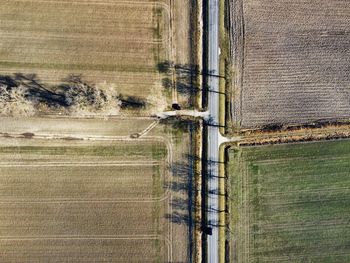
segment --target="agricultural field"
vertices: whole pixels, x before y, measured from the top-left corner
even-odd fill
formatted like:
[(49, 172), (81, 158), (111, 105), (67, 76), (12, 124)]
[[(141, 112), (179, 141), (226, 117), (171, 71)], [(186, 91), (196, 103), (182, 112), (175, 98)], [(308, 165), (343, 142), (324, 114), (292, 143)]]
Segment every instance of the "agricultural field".
[(165, 168), (167, 152), (166, 146), (160, 142), (118, 142), (108, 141), (92, 144), (84, 142), (52, 140), (48, 141), (6, 138), (1, 140), (0, 154), (1, 158), (0, 183), (1, 187), (0, 202), (1, 217), (0, 224), (0, 241), (2, 249), (0, 256), (1, 262), (42, 262), (50, 260), (74, 262), (78, 261), (139, 262), (163, 262), (168, 260), (169, 247), (169, 222), (165, 217), (168, 207), (169, 193), (164, 186), (170, 178)]
[(289, 125), (298, 125), (320, 121), (348, 120), (350, 116), (349, 112), (350, 106), (349, 98), (350, 94), (349, 61), (350, 51), (349, 47), (350, 37), (348, 28), (350, 16), (350, 5), (348, 1), (333, 0), (329, 1), (277, 0), (233, 0), (231, 11), (233, 17), (232, 30), (232, 40), (233, 68), (234, 74), (232, 112), (234, 123), (239, 127), (245, 129), (254, 129), (274, 124)]
[(349, 239), (350, 205), (350, 140), (338, 141), (318, 142), (268, 146), (248, 147), (229, 150), (229, 167), (231, 198), (231, 224), (230, 229), (231, 235), (230, 262), (350, 262), (350, 254)]
[(0, 230), (1, 262), (45, 262), (49, 260), (76, 262), (88, 261), (93, 262), (104, 260), (110, 262), (187, 262), (192, 255), (191, 192), (191, 171), (188, 156), (191, 152), (190, 135), (186, 128), (174, 130), (170, 124), (165, 125), (151, 118), (132, 118), (94, 119), (63, 117), (39, 118), (19, 118), (1, 117), (0, 144)]
[(130, 2), (114, 1), (104, 1), (100, 2), (92, 1), (38, 1), (16, 0), (14, 1), (3, 1), (0, 13), (1, 21), (0, 34), (2, 38), (1, 42), (1, 51), (0, 72), (5, 75), (11, 73), (35, 73), (42, 81), (52, 83), (59, 82), (71, 74), (80, 75), (86, 80), (96, 83), (104, 82), (115, 83), (119, 92), (129, 95), (149, 94), (151, 90), (159, 80), (156, 68), (157, 63), (168, 58), (169, 34), (169, 18), (168, 7), (163, 3), (147, 3), (135, 1)]
[[(191, 155), (193, 148), (190, 126), (161, 121), (153, 115), (170, 107), (173, 101), (185, 106), (189, 104), (188, 95), (174, 92), (177, 73), (160, 71), (160, 65), (165, 64), (187, 67), (194, 61), (195, 31), (192, 20), (193, 2), (189, 0), (178, 1), (166, 0), (75, 0), (6, 0), (1, 2), (0, 15), (0, 151), (0, 233), (0, 262), (45, 262), (49, 261), (88, 262), (188, 262), (193, 258), (192, 185)], [(183, 71), (181, 76), (187, 81), (188, 77)], [(165, 84), (172, 76), (174, 83)]]
[[(129, 114), (148, 115), (164, 109), (171, 104), (171, 95), (169, 90), (164, 87), (163, 82), (167, 75), (159, 71), (159, 64), (169, 61), (180, 64), (190, 64), (192, 59), (191, 46), (191, 25), (190, 16), (191, 4), (189, 0), (172, 2), (168, 0), (148, 1), (136, 1), (106, 0), (102, 1), (86, 0), (69, 1), (45, 0), (41, 1), (29, 0), (4, 0), (0, 12), (0, 84), (17, 88), (23, 86), (30, 91), (30, 100), (35, 101), (39, 89), (42, 98), (52, 97), (51, 93), (42, 95), (42, 91), (51, 91), (62, 96), (68, 93), (62, 87), (81, 85), (101, 89), (113, 98), (128, 102), (126, 109)], [(68, 99), (63, 97), (59, 103), (64, 105)], [(179, 93), (179, 100), (183, 102), (184, 98)], [(108, 115), (119, 115), (116, 111)]]

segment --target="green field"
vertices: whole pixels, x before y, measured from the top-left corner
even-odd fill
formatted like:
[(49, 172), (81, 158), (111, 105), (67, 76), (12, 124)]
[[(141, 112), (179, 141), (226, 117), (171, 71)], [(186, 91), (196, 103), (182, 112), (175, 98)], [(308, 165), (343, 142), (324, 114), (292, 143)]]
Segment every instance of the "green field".
[(229, 150), (230, 163), (229, 167), (231, 196), (231, 224), (230, 228), (231, 244), (230, 252), (231, 262), (350, 262), (350, 141), (331, 141), (323, 142), (253, 147), (247, 147)]

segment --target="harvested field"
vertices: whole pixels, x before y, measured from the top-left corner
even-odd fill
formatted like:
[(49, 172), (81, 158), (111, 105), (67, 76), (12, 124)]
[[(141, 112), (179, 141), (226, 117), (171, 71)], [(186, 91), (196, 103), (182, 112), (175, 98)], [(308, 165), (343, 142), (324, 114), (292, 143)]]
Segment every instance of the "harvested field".
[(234, 121), (240, 128), (259, 128), (266, 125), (275, 124), (289, 125), (310, 123), (316, 121), (348, 119), (350, 107), (350, 73), (349, 69), (350, 45), (349, 23), (350, 17), (350, 5), (349, 1), (333, 0), (329, 1), (277, 0), (232, 0), (231, 12), (234, 17), (232, 25), (232, 36), (235, 78), (234, 85), (233, 111)]
[(15, 262), (24, 261), (29, 262), (50, 260), (76, 262), (87, 261), (94, 262), (104, 260), (110, 262), (167, 262), (170, 253), (169, 240), (171, 236), (169, 221), (166, 217), (170, 200), (167, 186), (170, 179), (166, 169), (167, 150), (164, 143), (153, 141), (75, 141), (47, 140), (46, 144), (36, 139), (24, 139), (2, 138), (0, 142), (0, 215), (0, 243), (2, 248), (0, 262)]
[(230, 252), (231, 262), (350, 262), (350, 250), (348, 244), (350, 236), (349, 226), (350, 214), (350, 182), (349, 178), (350, 164), (350, 140), (254, 147), (245, 147), (229, 151), (230, 162), (229, 171), (231, 178), (231, 248)]
[[(160, 198), (157, 189), (153, 189), (153, 176), (161, 173), (158, 162), (137, 164), (129, 163), (103, 163), (99, 165), (92, 163), (89, 164), (80, 162), (63, 164), (55, 162), (45, 164), (45, 163), (14, 165), (0, 163), (1, 170), (0, 185), (5, 186), (0, 193), (1, 200), (14, 200), (13, 194), (16, 193), (15, 200), (31, 200), (36, 201), (39, 197), (39, 200), (70, 200), (74, 199), (101, 200), (134, 200)], [(101, 182), (105, 182), (102, 190), (101, 188)], [(132, 191), (129, 190), (131, 185), (133, 186)], [(159, 178), (160, 181), (164, 178)]]
[(169, 6), (163, 1), (130, 1), (108, 0), (103, 1), (85, 0), (70, 1), (46, 0), (41, 1), (27, 0), (4, 0), (0, 12), (0, 55), (0, 75), (6, 75), (14, 73), (36, 74), (39, 79), (45, 83), (61, 83), (63, 79), (72, 74), (81, 75), (84, 80), (97, 84), (105, 81), (115, 85), (117, 90), (124, 95), (133, 96), (142, 96), (144, 100), (156, 88), (161, 89), (161, 79), (156, 69), (158, 63), (169, 59), (170, 45), (170, 20)]
[[(29, 257), (34, 262), (39, 262), (62, 261), (62, 254), (65, 254), (65, 259), (69, 259), (72, 262), (101, 262), (101, 260), (93, 260), (96, 259), (100, 259), (102, 254), (104, 256), (103, 260), (106, 262), (154, 262), (157, 256), (154, 252), (154, 244), (156, 239), (150, 238), (129, 239), (117, 238), (109, 238), (107, 237), (103, 239), (78, 239), (80, 238), (62, 239), (56, 238), (39, 240), (37, 239), (29, 239), (13, 240), (9, 239), (5, 240), (0, 240), (0, 245), (5, 252), (6, 250), (7, 262), (28, 262)], [(42, 251), (50, 251), (50, 254), (43, 254)], [(84, 251), (84, 253), (77, 253), (77, 251)]]

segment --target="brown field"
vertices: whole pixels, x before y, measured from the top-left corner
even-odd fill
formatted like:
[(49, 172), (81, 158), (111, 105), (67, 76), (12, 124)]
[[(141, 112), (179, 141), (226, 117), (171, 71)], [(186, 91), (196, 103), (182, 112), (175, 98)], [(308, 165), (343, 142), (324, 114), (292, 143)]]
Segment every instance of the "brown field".
[(30, 262), (45, 261), (49, 259), (72, 262), (87, 259), (91, 262), (101, 261), (126, 262), (162, 262), (168, 260), (170, 231), (169, 220), (165, 218), (170, 200), (167, 188), (169, 178), (165, 169), (165, 163), (167, 152), (165, 145), (159, 142), (125, 141), (116, 142), (111, 141), (97, 142), (48, 140), (47, 146), (36, 139), (19, 139), (3, 138), (0, 142), (0, 185), (1, 189), (0, 202), (0, 242), (2, 249), (0, 257), (1, 262), (14, 262), (23, 261)]
[[(191, 193), (193, 176), (189, 157), (192, 147), (188, 128), (162, 124), (151, 118), (131, 118), (117, 117), (107, 120), (94, 118), (90, 119), (51, 116), (46, 118), (17, 118), (1, 117), (0, 143), (0, 230), (1, 262), (45, 262), (52, 258), (56, 261), (73, 262), (163, 262), (188, 262), (193, 255), (192, 222), (191, 214), (192, 204)], [(143, 135), (137, 138), (130, 136), (138, 132)]]
[[(193, 255), (191, 211), (191, 174), (188, 155), (192, 149), (188, 128), (160, 124), (155, 118), (149, 118), (150, 111), (122, 110), (120, 116), (102, 119), (100, 115), (83, 115), (64, 117), (65, 113), (51, 111), (45, 113), (45, 109), (33, 117), (23, 117), (20, 113), (13, 118), (1, 117), (0, 140), (0, 262), (45, 262), (49, 261), (82, 262), (188, 262)], [(182, 64), (193, 63), (193, 39), (191, 25), (192, 1), (152, 0), (76, 0), (6, 0), (1, 2), (0, 15), (0, 81), (7, 75), (16, 80), (16, 73), (25, 74), (39, 86), (53, 90), (69, 75), (81, 75), (81, 79), (89, 84), (99, 84), (105, 81), (114, 86), (122, 98), (134, 96), (149, 104), (156, 103), (160, 111), (170, 102), (171, 92), (163, 92), (162, 82), (168, 75), (158, 72), (157, 64), (167, 60)], [(187, 95), (178, 94), (178, 102), (187, 105)]]
[[(154, 250), (154, 244), (156, 239), (141, 238), (137, 239), (109, 238), (107, 237), (103, 239), (53, 239), (29, 239), (13, 240), (9, 239), (0, 241), (2, 249), (6, 252), (7, 258), (7, 262), (39, 262), (62, 261), (62, 254), (65, 254), (65, 260), (70, 260), (70, 262), (95, 262), (101, 255), (104, 255), (103, 261), (101, 260), (97, 260), (99, 262), (148, 262), (153, 262), (156, 257)], [(50, 251), (50, 254), (42, 254), (41, 251)], [(84, 251), (84, 253), (77, 253), (77, 251)], [(34, 260), (31, 261), (27, 260), (30, 258)], [(128, 246), (128, 250), (124, 248)]]
[(151, 94), (153, 88), (160, 88), (161, 80), (156, 70), (157, 63), (169, 59), (170, 45), (170, 20), (169, 6), (161, 1), (124, 1), (114, 0), (98, 1), (88, 0), (68, 1), (46, 0), (42, 1), (18, 0), (10, 1), (4, 0), (0, 12), (0, 55), (0, 74), (4, 75), (14, 73), (36, 73), (39, 79), (46, 83), (57, 83), (70, 74), (82, 75), (83, 79), (94, 83), (107, 82), (115, 85), (119, 92), (125, 95), (146, 96)]
[[(152, 163), (143, 163), (138, 166), (131, 163), (107, 163), (97, 164), (92, 163), (88, 164), (80, 162), (63, 164), (55, 162), (47, 164), (41, 163), (37, 164), (11, 165), (1, 165), (0, 185), (6, 186), (0, 193), (1, 200), (14, 200), (13, 193), (16, 193), (15, 200), (43, 200), (69, 200), (73, 199), (112, 200), (134, 200), (158, 198), (161, 196), (154, 193), (156, 189), (153, 189), (153, 177), (155, 172), (162, 174), (159, 166), (156, 162)], [(105, 182), (102, 190), (101, 188), (101, 182)], [(131, 185), (133, 186), (132, 191), (129, 190)]]
[(333, 120), (346, 119), (350, 117), (349, 87), (350, 83), (349, 73), (350, 35), (348, 30), (350, 15), (350, 5), (348, 1), (342, 1), (334, 0), (330, 1), (274, 0), (233, 0), (235, 8), (233, 24), (234, 62), (235, 80), (234, 87), (233, 110), (234, 121), (240, 128), (256, 128), (271, 124), (284, 124), (289, 125), (309, 123), (320, 120)]

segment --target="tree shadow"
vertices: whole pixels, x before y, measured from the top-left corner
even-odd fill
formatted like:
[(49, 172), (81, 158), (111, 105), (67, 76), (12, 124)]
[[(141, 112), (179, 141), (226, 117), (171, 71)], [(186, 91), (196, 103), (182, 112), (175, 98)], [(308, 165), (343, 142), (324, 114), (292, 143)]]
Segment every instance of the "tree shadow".
[(166, 216), (170, 221), (171, 223), (178, 224), (186, 225), (191, 232), (194, 224), (195, 224), (194, 219), (193, 213), (194, 209), (193, 205), (194, 187), (193, 183), (194, 179), (194, 173), (193, 166), (188, 159), (183, 161), (173, 163), (169, 169), (171, 169), (173, 180), (164, 186), (172, 191), (172, 196), (170, 204), (172, 210), (171, 214), (167, 214)]
[(188, 134), (190, 132), (189, 127), (192, 126), (194, 130), (198, 124), (192, 117), (187, 117), (189, 118), (177, 116), (172, 116), (174, 117), (169, 117), (165, 119), (161, 119), (160, 122), (162, 124), (166, 127), (170, 127), (169, 131), (176, 135), (176, 137), (181, 137), (183, 133), (184, 134)]
[(130, 96), (120, 95), (119, 98), (122, 104), (121, 103), (121, 108), (124, 109), (144, 109), (146, 108), (146, 104), (145, 100), (139, 97), (135, 96)]
[(52, 107), (64, 106), (64, 107), (68, 106), (66, 100), (64, 93), (60, 94), (59, 92), (56, 92), (52, 86), (46, 85), (40, 81), (36, 74), (30, 74), (16, 73), (12, 76), (8, 75), (0, 75), (0, 84), (8, 90), (14, 90), (21, 87), (26, 89), (25, 97), (26, 99), (36, 103), (44, 103)]
[[(192, 64), (177, 64), (171, 61), (164, 61), (157, 64), (157, 68), (158, 72), (165, 74), (165, 76), (162, 81), (163, 87), (165, 90), (169, 91), (174, 88), (176, 89), (178, 93), (184, 96), (188, 97), (189, 106), (193, 106), (196, 96), (201, 90), (199, 85), (197, 83), (198, 75), (202, 74), (198, 69), (198, 65)], [(174, 78), (174, 83), (172, 82)]]
[[(106, 102), (108, 97), (107, 91), (98, 87), (94, 84), (84, 81), (82, 75), (71, 74), (62, 79), (61, 83), (54, 85), (44, 84), (36, 74), (15, 73), (12, 75), (0, 75), (0, 91), (6, 89), (6, 91), (12, 91), (20, 88), (25, 89), (24, 99), (31, 102), (36, 106), (40, 104), (46, 106), (46, 108), (54, 110), (59, 108), (62, 109), (66, 109), (72, 106), (76, 102), (82, 102), (88, 105), (98, 105), (98, 101)], [(115, 99), (121, 101), (121, 109), (136, 109), (140, 110), (146, 108), (146, 101), (136, 96), (127, 96), (119, 94)]]

